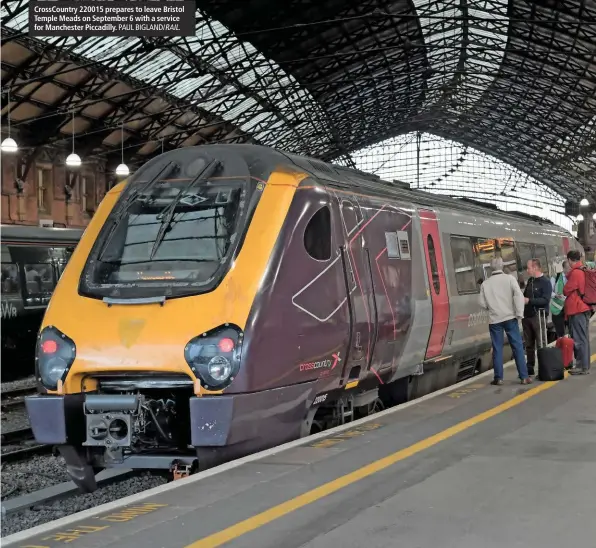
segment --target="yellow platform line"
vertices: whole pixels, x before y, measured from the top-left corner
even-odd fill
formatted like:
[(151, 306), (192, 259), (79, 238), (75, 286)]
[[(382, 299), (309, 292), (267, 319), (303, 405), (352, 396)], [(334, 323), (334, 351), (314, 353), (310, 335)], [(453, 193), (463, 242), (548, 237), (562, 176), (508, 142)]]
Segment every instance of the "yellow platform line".
[[(371, 463), (287, 501), (211, 535), (188, 545), (184, 548), (214, 548), (220, 546), (309, 504), (321, 499), (358, 481), (372, 475), (435, 445), (524, 402), (532, 397), (557, 385), (560, 380), (539, 385), (530, 389), (495, 407), (457, 424), (412, 445)], [(591, 361), (596, 360), (596, 354), (591, 356)]]

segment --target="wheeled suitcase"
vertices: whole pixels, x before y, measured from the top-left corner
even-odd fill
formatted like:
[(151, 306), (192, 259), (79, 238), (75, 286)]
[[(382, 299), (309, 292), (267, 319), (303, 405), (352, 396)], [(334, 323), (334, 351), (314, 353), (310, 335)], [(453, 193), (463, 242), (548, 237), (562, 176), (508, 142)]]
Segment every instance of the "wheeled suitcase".
[(546, 315), (544, 310), (538, 310), (539, 324), (539, 340), (537, 353), (538, 365), (538, 377), (540, 381), (556, 381), (564, 379), (564, 374), (563, 355), (561, 349), (556, 347), (548, 347), (546, 344)]
[(573, 339), (567, 336), (557, 339), (556, 343), (556, 347), (561, 349), (562, 355), (563, 364), (566, 369), (572, 366), (574, 354), (574, 343)]

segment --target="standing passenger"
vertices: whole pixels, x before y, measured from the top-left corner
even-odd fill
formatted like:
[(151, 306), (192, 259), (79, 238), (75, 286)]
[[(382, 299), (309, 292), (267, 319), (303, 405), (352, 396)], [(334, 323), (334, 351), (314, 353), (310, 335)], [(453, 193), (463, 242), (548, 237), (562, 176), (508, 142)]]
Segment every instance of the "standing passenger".
[(573, 374), (588, 374), (590, 367), (589, 321), (591, 309), (582, 299), (585, 291), (585, 274), (582, 269), (582, 265), (580, 252), (576, 250), (568, 251), (567, 256), (571, 269), (568, 275), (567, 282), (563, 289), (563, 293), (566, 297), (565, 306), (565, 314), (569, 323), (570, 334), (574, 341), (574, 351), (576, 360), (576, 364), (569, 372)]
[(489, 310), (489, 324), (493, 353), (494, 380), (490, 384), (497, 385), (503, 385), (503, 357), (504, 337), (503, 332), (507, 333), (508, 340), (512, 349), (518, 372), (522, 384), (528, 384), (532, 382), (528, 375), (521, 336), (518, 322), (523, 317), (524, 303), (523, 295), (517, 281), (510, 276), (503, 273), (503, 260), (498, 257), (491, 260), (492, 275), (481, 286), (479, 299), (480, 305), (483, 309)]
[[(524, 341), (526, 346), (528, 372), (531, 376), (535, 374), (536, 348), (536, 342), (540, 340), (539, 310), (545, 310), (546, 315), (548, 310), (552, 288), (550, 281), (543, 275), (541, 263), (539, 259), (535, 258), (529, 260), (527, 264), (527, 270), (529, 277), (525, 287), (524, 296), (525, 307), (524, 310), (524, 318), (522, 322), (523, 328)], [(540, 344), (546, 344), (546, 340), (540, 342)], [(547, 327), (542, 326), (544, 330)], [(546, 339), (546, 333), (544, 335)]]
[(567, 275), (570, 270), (569, 264), (566, 259), (562, 264), (563, 271), (558, 273), (551, 280), (552, 290), (550, 308), (553, 324), (555, 328), (557, 338), (565, 337), (565, 316), (564, 311), (565, 297), (563, 294), (563, 289), (567, 281)]

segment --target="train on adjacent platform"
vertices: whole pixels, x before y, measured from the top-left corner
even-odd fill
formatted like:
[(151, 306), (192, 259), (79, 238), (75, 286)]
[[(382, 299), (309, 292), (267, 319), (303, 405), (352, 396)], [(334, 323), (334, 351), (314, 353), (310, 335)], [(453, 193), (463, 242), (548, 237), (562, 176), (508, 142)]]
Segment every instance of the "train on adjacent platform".
[(569, 233), (548, 221), (503, 212), (471, 202), (426, 193), (361, 172), (253, 145), (214, 145), (179, 149), (157, 156), (106, 195), (67, 265), (44, 318), (37, 345), (37, 372), (46, 392), (26, 399), (35, 439), (58, 446), (73, 480), (84, 490), (94, 490), (97, 470), (112, 467), (171, 470), (179, 476), (325, 429), (452, 384), (491, 366), (487, 314), (478, 308), (478, 288), (487, 275), (491, 258), (499, 254), (512, 275), (523, 279), (527, 259), (537, 256), (553, 272), (569, 249), (582, 249)]
[(1, 295), (2, 329), (1, 341), (2, 355), (2, 381), (9, 381), (33, 375), (35, 367), (35, 351), (38, 332), (53, 290), (82, 234), (83, 230), (9, 225), (2, 225), (0, 229), (1, 235), (1, 262), (2, 288)]

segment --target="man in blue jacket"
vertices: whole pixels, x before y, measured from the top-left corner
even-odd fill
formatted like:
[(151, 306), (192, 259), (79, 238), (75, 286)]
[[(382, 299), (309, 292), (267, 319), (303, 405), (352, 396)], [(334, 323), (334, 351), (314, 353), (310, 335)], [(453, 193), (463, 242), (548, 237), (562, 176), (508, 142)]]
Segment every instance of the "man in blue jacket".
[[(524, 296), (525, 303), (524, 312), (524, 317), (522, 321), (524, 340), (527, 356), (527, 366), (529, 375), (535, 375), (536, 348), (536, 344), (540, 339), (539, 310), (545, 310), (545, 315), (547, 316), (552, 291), (552, 287), (549, 279), (543, 275), (541, 263), (539, 259), (535, 258), (529, 260), (527, 264), (527, 270), (529, 277), (525, 287)], [(545, 339), (541, 344), (542, 345), (547, 344)], [(546, 333), (544, 333), (544, 337), (546, 340)]]

